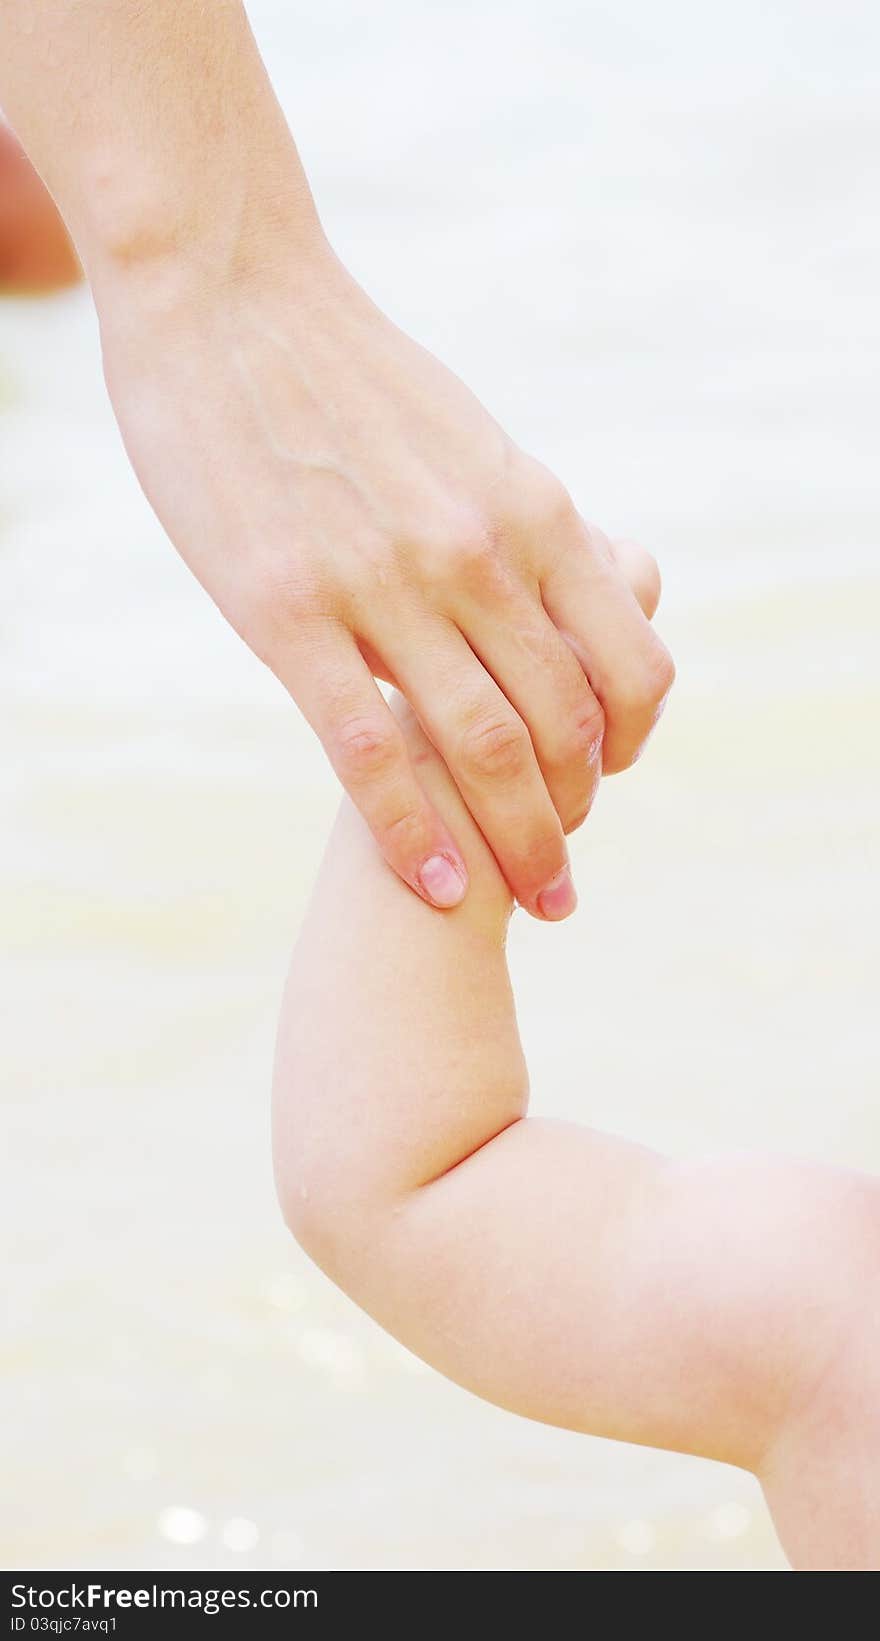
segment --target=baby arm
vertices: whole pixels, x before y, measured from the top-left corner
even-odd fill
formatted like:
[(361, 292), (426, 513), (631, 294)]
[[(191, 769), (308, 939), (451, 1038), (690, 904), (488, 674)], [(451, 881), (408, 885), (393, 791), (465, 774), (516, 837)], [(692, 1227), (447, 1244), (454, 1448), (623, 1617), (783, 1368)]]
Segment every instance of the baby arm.
[(423, 781), (465, 850), (473, 889), (461, 907), (442, 916), (421, 903), (394, 879), (352, 806), (343, 804), (292, 965), (279, 1034), (274, 1113), (276, 1174), (285, 1217), (297, 1238), (338, 1284), (408, 1347), (475, 1393), (522, 1414), (576, 1430), (716, 1457), (761, 1472), (785, 1538), (802, 1565), (871, 1565), (880, 1526), (880, 1500), (866, 1474), (862, 1511), (847, 1528), (837, 1562), (826, 1560), (827, 1522), (816, 1541), (815, 1512), (805, 1511), (804, 1444), (845, 1364), (865, 1335), (858, 1295), (876, 1292), (880, 1229), (875, 1186), (857, 1175), (762, 1158), (680, 1164), (578, 1125), (526, 1117), (527, 1085), (504, 954), (510, 903), (506, 886), (447, 774), (409, 715), (404, 728)]

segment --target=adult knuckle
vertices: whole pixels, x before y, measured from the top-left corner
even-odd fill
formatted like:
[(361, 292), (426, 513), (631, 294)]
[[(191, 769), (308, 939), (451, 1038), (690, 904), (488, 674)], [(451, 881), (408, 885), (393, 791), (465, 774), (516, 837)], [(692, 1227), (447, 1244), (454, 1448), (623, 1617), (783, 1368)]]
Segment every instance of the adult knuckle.
[(570, 725), (563, 749), (563, 755), (568, 763), (582, 764), (588, 767), (596, 763), (601, 749), (605, 731), (605, 713), (597, 700), (582, 709)]
[(657, 589), (658, 596), (661, 589), (661, 573), (659, 564), (654, 554), (639, 544), (635, 544), (640, 557), (644, 579)]
[(365, 716), (355, 716), (342, 720), (337, 727), (335, 737), (335, 762), (343, 780), (358, 783), (371, 780), (388, 772), (397, 759), (397, 736), (393, 725)]
[(277, 651), (286, 648), (292, 639), (302, 634), (307, 625), (322, 617), (322, 604), (316, 588), (310, 581), (263, 571), (252, 576), (247, 587), (241, 590), (233, 603), (232, 618), (245, 640), (258, 656), (270, 664)]
[(628, 689), (624, 692), (621, 704), (626, 715), (633, 719), (647, 717), (651, 720), (665, 700), (672, 686), (675, 675), (674, 663), (666, 647), (652, 634), (651, 641), (630, 681)]
[(578, 516), (574, 501), (564, 484), (548, 469), (538, 462), (531, 462), (520, 490), (522, 510), (531, 524), (546, 533), (554, 534), (568, 531), (577, 520)]
[(579, 524), (579, 516), (573, 499), (565, 486), (556, 480), (553, 485), (548, 487), (543, 498), (542, 517), (544, 528), (549, 532), (555, 534), (570, 534)]
[(465, 774), (477, 780), (512, 780), (522, 775), (526, 766), (530, 742), (524, 726), (511, 716), (496, 714), (488, 714), (477, 718), (464, 729), (461, 735), (458, 761)]
[(307, 618), (314, 612), (317, 603), (315, 589), (310, 580), (295, 576), (274, 574), (266, 576), (258, 586), (258, 605), (278, 625), (288, 625)]
[(658, 639), (646, 657), (639, 671), (613, 703), (613, 713), (609, 710), (610, 747), (604, 761), (604, 773), (618, 773), (630, 767), (637, 761), (661, 715), (675, 676), (674, 662), (663, 644)]
[(605, 729), (604, 713), (597, 703), (595, 709), (589, 709), (575, 720), (563, 740), (561, 755), (558, 761), (566, 773), (565, 798), (561, 808), (557, 805), (564, 832), (570, 833), (578, 829), (589, 813), (602, 769), (602, 757)]
[(459, 524), (447, 535), (444, 552), (444, 570), (446, 578), (457, 587), (481, 587), (494, 580), (499, 570), (501, 558), (497, 534), (490, 521), (478, 517)]
[(662, 705), (666, 699), (675, 682), (676, 672), (674, 660), (666, 647), (660, 640), (656, 640), (656, 653), (652, 669), (653, 694), (658, 705)]
[(605, 713), (599, 701), (588, 691), (584, 691), (567, 711), (561, 712), (547, 751), (548, 759), (555, 769), (564, 771), (567, 776), (580, 777), (580, 784), (585, 792), (592, 777), (592, 770), (598, 764), (605, 733)]
[(481, 583), (494, 574), (498, 564), (498, 551), (497, 542), (490, 528), (474, 529), (460, 535), (452, 542), (450, 556), (452, 569), (457, 578), (462, 578), (471, 583)]

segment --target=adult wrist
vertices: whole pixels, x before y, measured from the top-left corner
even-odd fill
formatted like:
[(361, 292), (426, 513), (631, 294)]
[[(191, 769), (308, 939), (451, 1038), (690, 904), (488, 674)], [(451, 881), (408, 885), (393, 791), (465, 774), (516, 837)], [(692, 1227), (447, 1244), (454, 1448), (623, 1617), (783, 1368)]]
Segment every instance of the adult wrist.
[(117, 297), (158, 307), (207, 300), (212, 293), (285, 271), (289, 277), (333, 258), (292, 143), (287, 156), (271, 156), (257, 149), (226, 164), (215, 160), (207, 171), (195, 162), (185, 176), (149, 175), (127, 167), (118, 153), (105, 165), (93, 167), (89, 189), (90, 199), (78, 227), (77, 244), (100, 311)]

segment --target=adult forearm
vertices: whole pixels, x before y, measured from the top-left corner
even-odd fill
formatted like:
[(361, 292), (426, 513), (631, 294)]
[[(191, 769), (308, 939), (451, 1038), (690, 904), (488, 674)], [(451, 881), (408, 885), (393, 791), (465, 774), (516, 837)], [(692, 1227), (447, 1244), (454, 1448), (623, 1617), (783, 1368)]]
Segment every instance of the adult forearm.
[(0, 101), (63, 212), (93, 284), (169, 258), (196, 269), (199, 277), (233, 274), (297, 235), (307, 244), (321, 235), (308, 185), (239, 0), (0, 0)]

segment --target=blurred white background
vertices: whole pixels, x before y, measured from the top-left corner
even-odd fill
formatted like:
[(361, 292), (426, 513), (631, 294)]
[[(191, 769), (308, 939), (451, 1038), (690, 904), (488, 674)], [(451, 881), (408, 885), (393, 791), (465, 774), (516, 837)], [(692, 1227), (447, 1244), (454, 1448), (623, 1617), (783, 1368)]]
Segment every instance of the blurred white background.
[[(674, 699), (643, 765), (608, 786), (574, 849), (583, 910), (562, 930), (516, 921), (513, 959), (537, 1104), (677, 1150), (770, 1145), (880, 1169), (876, 992), (880, 847), (880, 505), (877, 446), (880, 387), (880, 19), (872, 3), (511, 0), (253, 3), (248, 8), (338, 250), (382, 306), (462, 374), (515, 436), (557, 470), (591, 518), (652, 545), (666, 573), (660, 624), (680, 667)], [(287, 956), (336, 797), (321, 754), (278, 687), (233, 635), (165, 543), (128, 470), (104, 395), (92, 308), (82, 294), (0, 307), (0, 1063), (8, 1317), (3, 1344), (2, 1556), (9, 1566), (759, 1568), (783, 1565), (755, 1486), (735, 1471), (535, 1427), (481, 1404), (413, 1362), (311, 1269), (282, 1232), (271, 1189), (266, 1111), (274, 1021)]]

